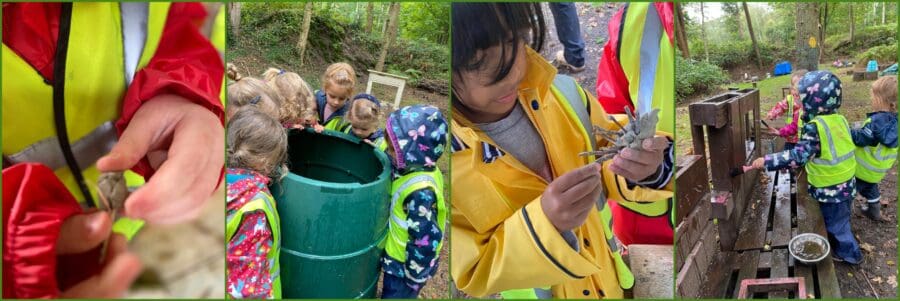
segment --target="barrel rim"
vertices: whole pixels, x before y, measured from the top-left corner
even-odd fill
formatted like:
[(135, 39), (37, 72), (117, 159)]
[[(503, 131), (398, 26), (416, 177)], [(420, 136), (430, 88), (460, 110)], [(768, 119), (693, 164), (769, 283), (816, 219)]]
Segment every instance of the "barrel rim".
[[(302, 180), (302, 181), (322, 187), (341, 189), (349, 188), (356, 189), (372, 187), (379, 183), (383, 180), (390, 181), (391, 165), (386, 153), (376, 149), (370, 145), (365, 145), (371, 149), (378, 160), (384, 168), (380, 174), (373, 180), (367, 183), (340, 183), (323, 181), (299, 175), (288, 170), (288, 173), (282, 181), (289, 179), (297, 181)], [(358, 144), (366, 144), (363, 140), (353, 135), (337, 131), (326, 129), (321, 133), (315, 133), (312, 128), (308, 127), (304, 129), (290, 129), (287, 136), (295, 135), (301, 131), (305, 131), (314, 134), (330, 136), (345, 140), (348, 142)]]

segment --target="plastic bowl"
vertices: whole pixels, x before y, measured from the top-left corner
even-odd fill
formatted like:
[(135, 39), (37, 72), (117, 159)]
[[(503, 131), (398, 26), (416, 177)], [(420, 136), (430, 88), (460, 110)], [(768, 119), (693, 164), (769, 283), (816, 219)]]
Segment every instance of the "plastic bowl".
[(815, 233), (804, 233), (798, 235), (791, 239), (788, 245), (791, 256), (797, 260), (805, 264), (815, 264), (826, 258), (830, 253), (830, 245), (827, 239)]

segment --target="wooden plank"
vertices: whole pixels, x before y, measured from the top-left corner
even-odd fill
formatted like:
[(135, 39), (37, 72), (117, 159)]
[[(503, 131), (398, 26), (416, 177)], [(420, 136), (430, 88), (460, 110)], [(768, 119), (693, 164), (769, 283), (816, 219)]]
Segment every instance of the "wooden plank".
[(770, 207), (772, 204), (772, 196), (775, 184), (775, 177), (776, 173), (772, 171), (767, 172), (768, 178), (767, 184), (761, 199), (755, 200), (756, 208), (752, 203), (745, 220), (741, 227), (740, 237), (735, 246), (735, 250), (762, 249), (766, 242), (766, 233), (767, 231)]
[[(789, 253), (787, 249), (775, 249), (771, 252), (772, 256), (772, 265), (770, 271), (770, 278), (779, 278), (788, 277)], [(785, 299), (789, 296), (784, 292), (772, 292), (768, 295), (770, 299)]]
[(740, 292), (737, 298), (740, 299), (748, 299), (753, 298), (755, 294), (759, 293), (778, 294), (786, 295), (786, 292), (795, 292), (796, 294), (801, 296), (805, 294), (805, 290), (804, 279), (800, 277), (784, 277), (786, 278), (770, 279), (748, 279), (740, 283)]
[(685, 221), (679, 224), (675, 230), (675, 234), (678, 241), (676, 249), (676, 258), (681, 258), (677, 267), (680, 272), (682, 263), (686, 260), (687, 254), (692, 251), (693, 246), (697, 243), (704, 228), (711, 223), (710, 218), (710, 206), (707, 195), (695, 208), (693, 212), (689, 214)]
[(706, 127), (702, 126), (695, 125), (691, 127), (691, 136), (693, 147), (693, 154), (703, 156), (704, 158), (708, 158), (707, 156), (706, 138), (704, 128)]
[(715, 299), (729, 298), (732, 291), (727, 287), (736, 264), (740, 258), (740, 254), (733, 252), (721, 252), (714, 258), (714, 262), (706, 274), (706, 278), (699, 297), (704, 298), (717, 298)]
[(819, 283), (819, 287), (821, 291), (822, 298), (835, 299), (841, 298), (841, 294), (840, 287), (835, 270), (833, 261), (829, 258), (826, 259), (818, 263), (816, 267), (816, 277)]
[(801, 277), (805, 279), (804, 285), (806, 286), (807, 298), (809, 299), (821, 297), (816, 295), (814, 288), (815, 283), (813, 281), (813, 274), (812, 267), (795, 261), (794, 269), (794, 273), (796, 277)]
[[(629, 246), (629, 265), (634, 274), (635, 280), (633, 291), (633, 298), (638, 299), (670, 299), (674, 298), (674, 293), (672, 284), (673, 266), (673, 246), (669, 245), (638, 245), (634, 244)], [(705, 269), (700, 269), (697, 271), (702, 271)]]
[(732, 214), (734, 211), (735, 205), (735, 201), (733, 198), (731, 193), (726, 191), (715, 191), (715, 190), (711, 192), (711, 198), (710, 202), (711, 206), (711, 217), (716, 219), (729, 221), (735, 223), (740, 221), (732, 221)]
[(769, 269), (771, 268), (773, 263), (773, 259), (772, 252), (762, 251), (761, 250), (759, 257), (758, 266), (757, 268), (761, 270), (765, 269)]
[(701, 285), (700, 286), (699, 272), (690, 255), (686, 260), (681, 270), (676, 277), (676, 294), (683, 298), (694, 298), (698, 296)]
[(676, 224), (681, 223), (693, 210), (696, 205), (709, 191), (708, 171), (705, 158), (700, 155), (688, 155), (677, 157), (675, 181), (677, 189), (676, 192)]
[[(759, 250), (752, 250), (741, 253), (741, 257), (739, 261), (741, 265), (740, 270), (738, 276), (737, 283), (739, 284), (745, 279), (752, 279), (756, 278), (757, 274), (757, 270), (759, 258)], [(728, 298), (735, 298), (739, 295), (740, 285), (736, 285), (733, 291), (731, 296)]]
[[(827, 238), (824, 222), (819, 207), (819, 203), (811, 198), (805, 191), (808, 184), (805, 173), (801, 171), (797, 178), (798, 202), (798, 227), (800, 233), (817, 233)], [(833, 261), (827, 258), (816, 265), (814, 277), (818, 280), (821, 293), (821, 298), (840, 298), (841, 294), (839, 285), (835, 271)]]
[(712, 257), (715, 253), (714, 248), (708, 248), (709, 244), (715, 244), (715, 240), (713, 230), (715, 227), (711, 224), (707, 224), (697, 243), (697, 252), (694, 259), (701, 276), (701, 281), (706, 281), (704, 276), (713, 260)]
[(692, 125), (696, 125), (711, 126), (716, 128), (720, 128), (726, 125), (728, 121), (728, 116), (727, 107), (728, 103), (740, 95), (739, 93), (731, 92), (716, 95), (699, 102), (689, 105), (689, 117)]
[(775, 205), (772, 230), (773, 234), (771, 245), (773, 247), (779, 247), (786, 246), (791, 238), (790, 234), (791, 226), (791, 196), (790, 192), (791, 188), (789, 171), (785, 170), (778, 171), (777, 184), (775, 188)]

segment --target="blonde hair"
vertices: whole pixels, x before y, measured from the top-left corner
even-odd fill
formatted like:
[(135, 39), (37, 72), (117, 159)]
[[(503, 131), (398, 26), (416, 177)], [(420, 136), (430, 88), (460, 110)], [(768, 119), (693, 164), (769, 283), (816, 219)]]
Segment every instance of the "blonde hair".
[(341, 62), (342, 63), (336, 63), (329, 65), (324, 74), (322, 79), (323, 91), (335, 87), (341, 92), (344, 99), (349, 98), (353, 95), (354, 89), (356, 82), (356, 77), (354, 69), (349, 64)]
[(346, 116), (347, 119), (353, 128), (364, 128), (369, 129), (376, 128), (380, 119), (380, 109), (377, 104), (365, 98), (357, 98), (353, 100), (350, 109)]
[(277, 120), (280, 116), (280, 100), (275, 96), (275, 92), (263, 81), (255, 78), (242, 76), (238, 71), (234, 64), (227, 64), (226, 74), (233, 82), (229, 83), (227, 89), (227, 97), (228, 101), (227, 108), (230, 116), (244, 108), (249, 107), (253, 107)]
[(300, 119), (315, 121), (317, 118), (315, 99), (313, 93), (306, 82), (296, 73), (273, 68), (270, 68), (263, 73), (263, 77), (280, 99), (282, 103), (280, 113), (281, 122), (294, 122)]
[(799, 87), (795, 87), (804, 76), (808, 73), (808, 69), (799, 69), (792, 72), (791, 77), (791, 88), (794, 89), (799, 89)]
[(898, 91), (897, 84), (897, 76), (884, 76), (874, 81), (871, 87), (871, 95), (875, 103), (879, 104), (891, 112), (897, 112), (897, 95)]
[(227, 145), (226, 149), (228, 168), (241, 168), (253, 170), (274, 179), (280, 180), (286, 175), (287, 145), (287, 135), (280, 123), (265, 113), (253, 108), (246, 108), (237, 112), (227, 124)]

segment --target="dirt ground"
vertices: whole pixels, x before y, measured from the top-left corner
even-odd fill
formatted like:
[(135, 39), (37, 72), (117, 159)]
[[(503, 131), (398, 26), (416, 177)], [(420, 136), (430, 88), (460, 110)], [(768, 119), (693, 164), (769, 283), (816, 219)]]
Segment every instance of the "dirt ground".
[[(576, 79), (587, 92), (595, 94), (598, 64), (602, 53), (602, 49), (608, 39), (607, 25), (611, 17), (623, 3), (600, 3), (578, 2), (576, 5), (581, 26), (581, 31), (585, 44), (585, 70), (579, 73), (568, 74)], [(545, 22), (547, 26), (547, 34), (544, 46), (541, 52), (542, 56), (552, 62), (555, 58), (557, 52), (564, 49), (558, 39), (553, 17), (548, 4), (542, 4)]]
[(883, 199), (891, 201), (886, 207), (882, 207), (882, 214), (886, 221), (879, 222), (873, 221), (862, 215), (860, 207), (862, 200), (856, 200), (851, 221), (851, 228), (861, 246), (864, 262), (858, 266), (854, 266), (843, 263), (836, 263), (835, 268), (843, 297), (864, 297), (895, 298), (897, 289), (897, 215), (897, 166), (894, 166), (879, 186)]

